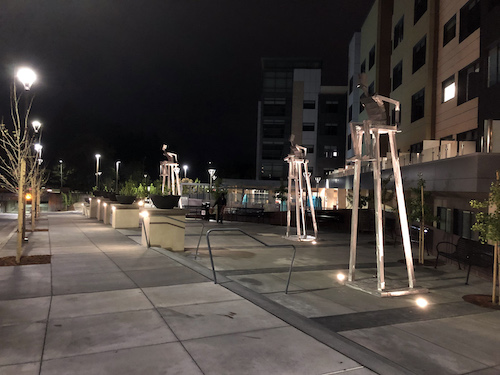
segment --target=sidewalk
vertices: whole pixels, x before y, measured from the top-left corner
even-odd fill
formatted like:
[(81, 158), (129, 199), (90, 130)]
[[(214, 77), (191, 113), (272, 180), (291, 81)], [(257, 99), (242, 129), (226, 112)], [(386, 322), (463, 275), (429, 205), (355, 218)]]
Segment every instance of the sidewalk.
[[(203, 275), (154, 250), (142, 247), (125, 235), (107, 226), (74, 213), (47, 214), (46, 226), (49, 232), (31, 232), (25, 255), (52, 253), (52, 264), (0, 268), (0, 315), (1, 321), (0, 374), (262, 374), (320, 374), (348, 372), (357, 375), (373, 373), (357, 362), (339, 353), (220, 285), (216, 285)], [(15, 250), (15, 235), (2, 250), (2, 256)]]
[[(193, 259), (201, 228), (199, 221), (187, 225), (185, 253), (173, 253), (160, 249), (146, 249), (138, 244), (139, 230), (116, 230), (75, 213), (53, 213), (39, 223), (50, 231), (32, 233), (24, 255), (52, 254), (52, 264), (0, 268), (0, 374), (347, 374), (351, 375), (421, 373), (444, 374), (500, 374), (500, 359), (497, 354), (500, 311), (481, 308), (462, 301), (463, 294), (490, 294), (491, 283), (473, 276), (465, 287), (465, 271), (457, 271), (456, 266), (416, 267), (417, 284), (429, 288), (430, 306), (424, 311), (414, 305), (415, 297), (379, 298), (341, 285), (336, 279), (337, 272), (347, 270), (350, 238), (346, 234), (321, 233), (319, 244), (298, 243), (289, 294), (283, 294), (291, 253), (289, 248), (264, 248), (250, 239), (234, 233), (215, 233), (211, 239), (220, 284), (213, 284), (205, 237), (201, 241), (199, 258)], [(291, 243), (281, 237), (284, 228), (258, 224), (225, 222), (223, 226), (210, 223), (206, 228), (238, 227), (270, 244)], [(370, 278), (375, 272), (374, 247), (371, 236), (359, 236), (357, 278)], [(406, 277), (401, 248), (387, 246), (385, 259), (387, 283)], [(0, 256), (14, 255), (15, 235), (0, 251)]]

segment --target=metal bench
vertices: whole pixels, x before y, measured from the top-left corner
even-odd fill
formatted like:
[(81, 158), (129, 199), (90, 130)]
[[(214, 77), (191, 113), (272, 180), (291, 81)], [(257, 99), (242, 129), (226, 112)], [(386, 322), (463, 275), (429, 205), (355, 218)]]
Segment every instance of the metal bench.
[(464, 266), (468, 264), (468, 270), (465, 284), (468, 285), (471, 267), (473, 266), (484, 267), (484, 268), (493, 266), (493, 246), (464, 238), (459, 238), (457, 244), (449, 242), (439, 242), (436, 247), (437, 253), (435, 267), (437, 269), (438, 260), (440, 256), (457, 261), (459, 269), (461, 269), (461, 262)]

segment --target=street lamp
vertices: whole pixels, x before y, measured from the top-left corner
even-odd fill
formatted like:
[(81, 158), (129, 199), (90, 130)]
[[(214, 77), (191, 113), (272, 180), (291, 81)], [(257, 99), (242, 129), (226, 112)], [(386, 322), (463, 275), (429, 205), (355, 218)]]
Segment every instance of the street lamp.
[(59, 160), (60, 166), (60, 187), (62, 190), (63, 182), (63, 160)]
[(184, 174), (184, 178), (188, 177), (187, 176), (187, 171), (188, 167), (187, 165), (183, 165)]
[(37, 77), (35, 72), (32, 69), (25, 67), (18, 69), (16, 76), (23, 85), (26, 91), (30, 90), (30, 89), (32, 85), (35, 81)]
[(210, 193), (212, 189), (212, 184), (213, 176), (215, 175), (216, 169), (212, 168), (210, 168), (209, 170), (208, 168), (209, 177), (209, 181)]
[(95, 156), (96, 160), (96, 174), (95, 172), (96, 178), (96, 188), (98, 191), (99, 187), (99, 174), (100, 176), (99, 169), (99, 164), (101, 156), (100, 154), (96, 154)]
[(33, 130), (34, 128), (35, 133), (39, 133), (38, 132), (42, 124), (38, 121), (33, 121), (32, 124)]
[(119, 173), (119, 166), (121, 162), (121, 161), (117, 160), (119, 161), (116, 161), (116, 186), (115, 193), (118, 194), (118, 189)]

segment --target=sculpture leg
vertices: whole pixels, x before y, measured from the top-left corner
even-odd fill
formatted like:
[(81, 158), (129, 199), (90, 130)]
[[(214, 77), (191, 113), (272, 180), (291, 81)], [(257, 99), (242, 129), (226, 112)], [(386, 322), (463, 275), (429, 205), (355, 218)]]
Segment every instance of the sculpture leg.
[(383, 231), (382, 218), (381, 186), (380, 156), (379, 142), (380, 136), (377, 130), (372, 130), (373, 134), (373, 152), (375, 159), (372, 163), (373, 167), (374, 189), (375, 217), (376, 243), (377, 271), (377, 288), (380, 292), (385, 289), (384, 257)]
[(412, 252), (408, 224), (407, 215), (405, 205), (401, 173), (399, 159), (397, 152), (395, 132), (389, 132), (389, 137), (392, 161), (398, 207), (405, 256), (407, 268), (409, 285), (410, 289), (414, 287), (415, 281)]
[(302, 172), (302, 170), (305, 165), (303, 162), (297, 164), (298, 172), (299, 189), (300, 199), (300, 208), (302, 227), (302, 235), (305, 239), (307, 237), (306, 224), (305, 215), (305, 211), (303, 195), (303, 184), (302, 180), (304, 172), (305, 173), (307, 173), (307, 171)]
[(289, 163), (288, 184), (287, 205), (287, 226), (286, 237), (289, 237), (290, 233), (291, 217), (291, 205), (292, 201), (291, 197), (292, 191), (292, 172), (293, 174), (292, 165), (293, 164), (290, 160)]
[(299, 199), (300, 201), (301, 197), (299, 197), (299, 188), (298, 184), (299, 184), (298, 178), (299, 178), (298, 164), (294, 161), (294, 168), (295, 190), (295, 195), (296, 217), (296, 230), (298, 238), (302, 237), (301, 236), (300, 212), (300, 204)]
[(306, 175), (305, 179), (306, 179), (307, 194), (308, 194), (311, 213), (311, 216), (314, 233), (314, 237), (317, 238), (317, 232), (318, 232), (315, 214), (315, 211), (313, 199), (311, 186), (310, 181), (310, 177), (308, 171), (308, 163), (306, 160), (305, 167)]
[(357, 243), (358, 225), (358, 209), (359, 205), (360, 185), (360, 177), (361, 161), (356, 158), (354, 165), (353, 197), (352, 207), (351, 228), (350, 253), (349, 268), (348, 281), (352, 282), (355, 278), (356, 252)]

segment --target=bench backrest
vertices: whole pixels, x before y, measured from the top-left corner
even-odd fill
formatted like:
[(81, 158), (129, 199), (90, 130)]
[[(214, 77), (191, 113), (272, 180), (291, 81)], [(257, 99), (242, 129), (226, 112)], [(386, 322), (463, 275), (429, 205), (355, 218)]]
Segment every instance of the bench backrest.
[(463, 238), (462, 237), (458, 239), (456, 251), (460, 257), (468, 257), (472, 253), (480, 253), (493, 254), (493, 246), (486, 244), (481, 243), (481, 242)]

